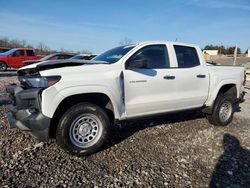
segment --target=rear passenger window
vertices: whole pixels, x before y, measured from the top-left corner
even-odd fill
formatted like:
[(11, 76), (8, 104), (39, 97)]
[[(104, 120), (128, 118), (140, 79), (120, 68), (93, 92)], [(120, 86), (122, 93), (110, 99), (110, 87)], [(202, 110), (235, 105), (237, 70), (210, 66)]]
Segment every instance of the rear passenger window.
[(26, 51), (27, 55), (28, 56), (35, 56), (34, 51), (32, 50), (28, 50)]
[(48, 59), (51, 60), (56, 60), (61, 59), (59, 57), (61, 56), (57, 55), (54, 56)]
[(180, 68), (187, 68), (194, 67), (200, 65), (200, 64), (198, 56), (196, 49), (192, 47), (184, 46), (174, 45), (174, 47), (177, 59), (179, 69)]
[(60, 55), (59, 54), (58, 59), (68, 59), (72, 57), (71, 55)]
[(60, 60), (60, 59), (64, 59), (64, 55), (58, 55), (57, 59)]
[(74, 56), (72, 55), (64, 55), (63, 59), (64, 57), (64, 59), (68, 59)]

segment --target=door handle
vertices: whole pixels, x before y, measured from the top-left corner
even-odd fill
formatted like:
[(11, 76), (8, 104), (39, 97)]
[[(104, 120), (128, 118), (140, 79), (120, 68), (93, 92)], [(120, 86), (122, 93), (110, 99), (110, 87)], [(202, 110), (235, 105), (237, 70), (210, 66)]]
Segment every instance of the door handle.
[(167, 79), (171, 80), (175, 79), (175, 76), (172, 76), (168, 75), (163, 77), (165, 79)]
[(195, 77), (199, 78), (205, 78), (207, 76), (205, 75), (200, 74)]

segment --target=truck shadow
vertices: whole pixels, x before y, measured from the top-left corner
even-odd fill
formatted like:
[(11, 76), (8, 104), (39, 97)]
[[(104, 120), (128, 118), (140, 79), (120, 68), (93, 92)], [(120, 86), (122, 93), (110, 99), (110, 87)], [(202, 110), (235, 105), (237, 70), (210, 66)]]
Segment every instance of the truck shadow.
[(12, 102), (10, 98), (4, 97), (0, 97), (0, 106), (7, 105), (11, 104)]
[(229, 134), (225, 134), (223, 138), (223, 142), (224, 152), (219, 158), (215, 168), (213, 172), (209, 187), (213, 188), (214, 187), (249, 187), (250, 183), (250, 151), (241, 147), (240, 142), (235, 136)]
[(236, 104), (234, 109), (236, 113), (239, 112), (241, 112), (241, 108), (239, 104)]
[(112, 147), (112, 146), (121, 142), (134, 134), (139, 131), (143, 130), (147, 128), (156, 126), (164, 124), (168, 124), (182, 122), (196, 119), (203, 118), (205, 117), (201, 111), (199, 110), (190, 110), (181, 112), (162, 115), (149, 118), (138, 119), (136, 120), (131, 120), (127, 122), (126, 121), (116, 124), (112, 127), (112, 135), (109, 140), (108, 144), (107, 144), (105, 149)]

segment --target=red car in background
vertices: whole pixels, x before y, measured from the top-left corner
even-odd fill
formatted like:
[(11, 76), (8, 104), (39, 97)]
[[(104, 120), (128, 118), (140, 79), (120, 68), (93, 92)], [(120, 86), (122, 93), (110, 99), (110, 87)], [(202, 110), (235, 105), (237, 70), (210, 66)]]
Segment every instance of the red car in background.
[(19, 68), (23, 66), (23, 61), (30, 60), (36, 60), (42, 58), (42, 56), (36, 55), (34, 50), (33, 49), (23, 48), (15, 48), (3, 53), (0, 53), (0, 71), (6, 71), (8, 67), (15, 68)]

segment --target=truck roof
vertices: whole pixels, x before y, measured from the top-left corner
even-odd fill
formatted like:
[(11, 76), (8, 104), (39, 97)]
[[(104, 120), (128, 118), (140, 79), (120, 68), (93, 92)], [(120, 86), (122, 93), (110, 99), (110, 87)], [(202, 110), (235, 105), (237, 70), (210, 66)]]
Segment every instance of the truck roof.
[(12, 49), (21, 50), (35, 50), (32, 48), (14, 48)]
[(158, 44), (164, 44), (168, 43), (166, 44), (177, 45), (190, 46), (194, 47), (198, 47), (197, 45), (193, 44), (180, 42), (166, 41), (159, 41), (155, 40), (157, 41), (146, 41), (138, 43), (138, 45), (143, 45)]

